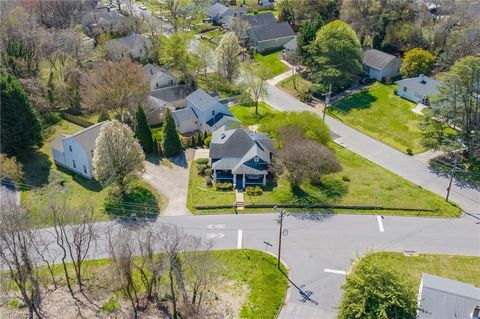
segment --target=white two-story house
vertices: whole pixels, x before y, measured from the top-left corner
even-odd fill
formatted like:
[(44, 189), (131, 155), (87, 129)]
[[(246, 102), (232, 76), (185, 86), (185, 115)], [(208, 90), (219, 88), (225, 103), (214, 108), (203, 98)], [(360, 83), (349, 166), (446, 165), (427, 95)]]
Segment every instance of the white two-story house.
[(198, 89), (186, 97), (187, 105), (185, 109), (177, 110), (172, 113), (174, 119), (178, 130), (181, 134), (196, 131), (211, 133), (217, 129), (225, 125), (229, 127), (240, 127), (240, 121), (234, 117), (229, 110), (227, 105), (220, 102), (217, 98), (212, 96), (201, 89)]
[(107, 122), (102, 122), (89, 127), (72, 135), (62, 135), (53, 141), (51, 145), (52, 154), (55, 164), (81, 175), (89, 179), (93, 179), (93, 174), (92, 159), (96, 144), (96, 139), (98, 138), (102, 125)]

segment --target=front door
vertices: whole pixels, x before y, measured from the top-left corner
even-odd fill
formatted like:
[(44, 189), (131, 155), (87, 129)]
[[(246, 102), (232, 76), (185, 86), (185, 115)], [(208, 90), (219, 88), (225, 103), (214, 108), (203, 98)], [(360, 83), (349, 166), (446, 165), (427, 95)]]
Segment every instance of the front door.
[(243, 175), (239, 174), (238, 174), (236, 175), (235, 176), (236, 188), (240, 190), (243, 189)]

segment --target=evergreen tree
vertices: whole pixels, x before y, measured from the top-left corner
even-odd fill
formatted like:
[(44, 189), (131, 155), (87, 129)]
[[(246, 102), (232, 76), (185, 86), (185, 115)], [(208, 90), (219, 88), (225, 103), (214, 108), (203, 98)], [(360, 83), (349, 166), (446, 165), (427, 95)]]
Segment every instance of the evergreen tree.
[(136, 115), (135, 136), (139, 141), (145, 153), (148, 154), (153, 151), (153, 142), (152, 133), (148, 124), (144, 111), (142, 107), (139, 102), (137, 108)]
[(198, 133), (198, 138), (197, 140), (198, 146), (203, 146), (203, 142), (204, 138), (203, 140), (203, 135), (202, 133)]
[(317, 31), (324, 25), (322, 20), (320, 16), (317, 16), (313, 21), (309, 21), (304, 24), (300, 29), (297, 38), (297, 47), (298, 53), (302, 59), (306, 59), (308, 56), (308, 47), (315, 39)]
[(8, 155), (18, 155), (43, 145), (43, 140), (40, 123), (36, 115), (33, 110), (25, 91), (17, 79), (9, 75), (0, 75), (0, 81), (1, 93), (0, 97), (1, 105), (1, 140), (1, 145), (0, 150)]
[(182, 145), (172, 116), (170, 110), (167, 109), (163, 130), (163, 139), (162, 146), (163, 154), (168, 157), (174, 156), (178, 154), (182, 151)]

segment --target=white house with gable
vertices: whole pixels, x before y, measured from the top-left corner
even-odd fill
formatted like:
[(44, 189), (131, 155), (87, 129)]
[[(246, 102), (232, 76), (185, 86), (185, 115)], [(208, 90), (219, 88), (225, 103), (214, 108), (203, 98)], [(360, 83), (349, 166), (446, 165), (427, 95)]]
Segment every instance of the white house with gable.
[(105, 122), (99, 123), (84, 129), (72, 135), (62, 135), (52, 142), (51, 147), (54, 162), (58, 165), (92, 180), (93, 175), (92, 158), (96, 145), (96, 141), (99, 135), (101, 127)]
[(173, 86), (177, 84), (177, 78), (171, 73), (165, 69), (159, 66), (157, 66), (150, 64), (148, 64), (143, 67), (145, 75), (150, 84), (151, 90), (153, 90), (166, 87)]

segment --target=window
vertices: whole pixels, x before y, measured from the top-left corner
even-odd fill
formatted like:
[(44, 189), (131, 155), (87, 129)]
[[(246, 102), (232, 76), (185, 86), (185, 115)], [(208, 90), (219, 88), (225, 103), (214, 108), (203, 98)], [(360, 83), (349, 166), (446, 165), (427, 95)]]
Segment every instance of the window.
[(403, 87), (403, 91), (406, 92), (407, 92), (407, 87)]
[(76, 164), (74, 159), (73, 162), (73, 167), (76, 168)]
[(215, 111), (213, 109), (212, 114), (213, 117), (215, 115)]
[(87, 174), (87, 170), (85, 165), (83, 165), (83, 169), (85, 174)]
[(69, 151), (72, 152), (72, 147), (73, 146), (69, 145)]
[(143, 49), (141, 49), (139, 50), (140, 54), (143, 54)]
[(171, 84), (173, 84), (173, 80), (171, 78), (170, 83)]
[(259, 162), (259, 159), (256, 155), (254, 158), (254, 162)]
[(156, 88), (159, 88), (159, 84), (160, 83), (156, 82)]

